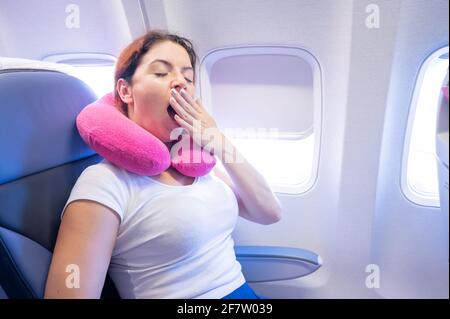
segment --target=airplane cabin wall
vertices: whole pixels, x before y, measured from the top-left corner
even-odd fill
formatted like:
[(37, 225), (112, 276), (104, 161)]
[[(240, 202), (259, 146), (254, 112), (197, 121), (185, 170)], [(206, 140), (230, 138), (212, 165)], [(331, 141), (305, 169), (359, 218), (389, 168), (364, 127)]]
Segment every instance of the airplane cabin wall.
[(448, 224), (439, 207), (429, 207), (416, 204), (407, 199), (400, 189), (400, 178), (406, 129), (414, 87), (421, 66), (432, 53), (448, 45), (449, 25), (449, 1), (403, 1), (398, 26), (386, 107), (379, 172), (376, 209), (373, 222), (371, 261), (379, 265), (383, 276), (378, 293), (385, 298), (449, 298), (449, 277), (448, 248), (446, 244), (448, 240)]
[[(141, 22), (142, 18), (138, 19), (134, 18), (128, 23), (126, 13), (133, 13), (130, 9), (125, 11), (121, 1), (100, 0), (94, 1), (85, 0), (67, 1), (39, 0), (1, 0), (0, 5), (0, 43), (4, 43), (0, 48), (0, 56), (41, 60), (48, 55), (70, 53), (95, 53), (110, 54), (116, 56), (124, 46), (131, 42), (132, 38), (130, 30), (137, 32), (136, 23)], [(78, 21), (72, 18), (77, 11), (80, 17)], [(78, 8), (70, 7), (70, 4), (76, 4)], [(75, 27), (79, 21), (79, 28)], [(142, 26), (141, 33), (145, 30)], [(130, 8), (129, 4), (124, 8)]]

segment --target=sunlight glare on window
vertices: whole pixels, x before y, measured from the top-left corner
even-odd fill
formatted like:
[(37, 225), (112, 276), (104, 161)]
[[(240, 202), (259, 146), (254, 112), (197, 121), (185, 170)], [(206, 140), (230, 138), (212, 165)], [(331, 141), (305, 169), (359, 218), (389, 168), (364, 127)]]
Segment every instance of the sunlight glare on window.
[(75, 76), (82, 80), (84, 82), (90, 87), (91, 87), (98, 97), (101, 97), (110, 92), (114, 91), (114, 65), (108, 66), (75, 66)]
[(302, 185), (308, 182), (312, 176), (313, 172), (314, 140), (314, 134), (310, 134), (307, 138), (301, 139), (248, 139), (230, 138), (237, 147), (244, 157), (274, 186), (295, 186)]
[(409, 188), (419, 197), (427, 197), (437, 202), (439, 198), (437, 168), (435, 153), (436, 153), (435, 146), (436, 122), (440, 92), (448, 67), (448, 58), (444, 59), (436, 58), (429, 66), (425, 72), (417, 103), (411, 135), (407, 166), (407, 183)]

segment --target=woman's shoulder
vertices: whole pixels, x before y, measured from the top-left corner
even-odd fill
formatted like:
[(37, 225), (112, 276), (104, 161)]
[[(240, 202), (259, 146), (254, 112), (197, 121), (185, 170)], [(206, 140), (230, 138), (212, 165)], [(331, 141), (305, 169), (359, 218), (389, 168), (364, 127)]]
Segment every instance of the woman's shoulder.
[(109, 171), (117, 175), (123, 173), (125, 170), (117, 166), (109, 161), (105, 159), (102, 159), (101, 161), (95, 164), (89, 166), (84, 170), (101, 171)]
[(96, 164), (89, 166), (84, 170), (80, 176), (80, 179), (97, 180), (105, 181), (106, 180), (110, 181), (113, 180), (122, 184), (128, 182), (130, 178), (129, 173), (125, 170), (119, 167), (104, 159), (100, 162)]

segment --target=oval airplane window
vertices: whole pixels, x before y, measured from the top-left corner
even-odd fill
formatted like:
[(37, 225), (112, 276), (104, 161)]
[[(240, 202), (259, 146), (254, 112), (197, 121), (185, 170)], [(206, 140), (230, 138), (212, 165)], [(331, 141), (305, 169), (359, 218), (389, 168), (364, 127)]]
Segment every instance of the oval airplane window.
[(218, 125), (239, 149), (242, 154), (263, 174), (275, 191), (280, 193), (297, 194), (305, 192), (313, 186), (317, 175), (320, 140), (322, 97), (321, 72), (317, 60), (308, 52), (300, 48), (275, 46), (248, 46), (217, 49), (206, 54), (200, 64), (200, 93), (205, 106), (212, 114), (217, 121)]
[(439, 189), (436, 156), (436, 122), (441, 90), (449, 65), (448, 56), (449, 48), (445, 47), (433, 53), (423, 64), (420, 70), (416, 83), (411, 104), (403, 155), (401, 183), (403, 192), (408, 199), (419, 205), (439, 207)]
[(47, 56), (42, 60), (56, 63), (67, 64), (74, 67), (74, 71), (73, 75), (84, 81), (87, 85), (91, 87), (98, 97), (100, 97), (114, 90), (114, 67), (116, 59), (114, 56), (105, 54), (87, 53), (74, 53), (70, 54), (64, 54)]

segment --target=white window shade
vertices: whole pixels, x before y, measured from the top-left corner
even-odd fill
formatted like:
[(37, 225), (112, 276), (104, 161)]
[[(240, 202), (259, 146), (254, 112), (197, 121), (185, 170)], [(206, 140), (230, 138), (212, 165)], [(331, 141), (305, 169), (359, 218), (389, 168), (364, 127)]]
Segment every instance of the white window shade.
[[(248, 127), (275, 127), (281, 131), (311, 133), (313, 123), (313, 73), (310, 65), (303, 59), (296, 56), (284, 55), (262, 54), (258, 55), (250, 54), (249, 55), (228, 57), (217, 61), (212, 68), (210, 75), (213, 112), (224, 128), (235, 127), (243, 128)], [(228, 99), (232, 96), (233, 100)]]

